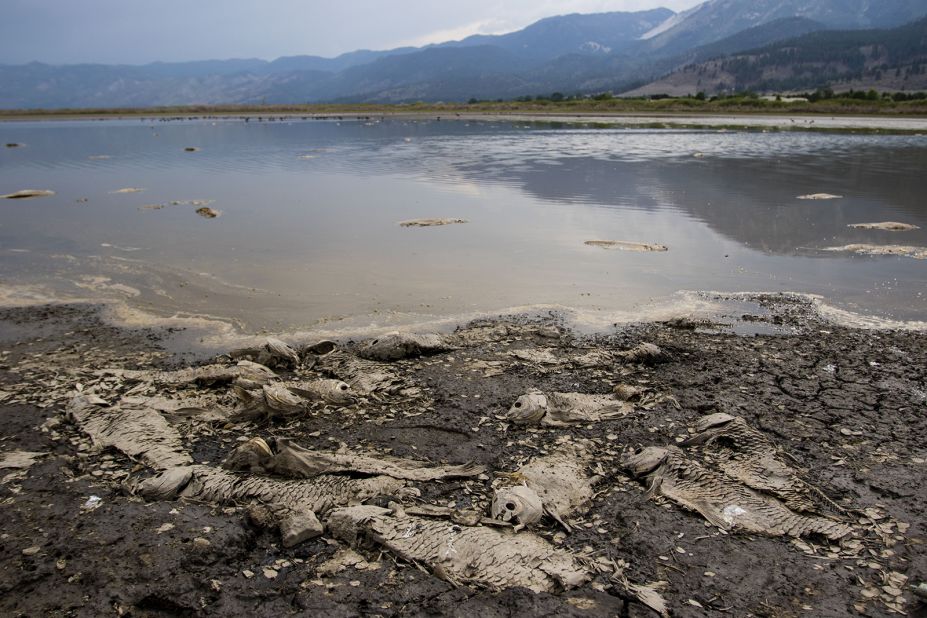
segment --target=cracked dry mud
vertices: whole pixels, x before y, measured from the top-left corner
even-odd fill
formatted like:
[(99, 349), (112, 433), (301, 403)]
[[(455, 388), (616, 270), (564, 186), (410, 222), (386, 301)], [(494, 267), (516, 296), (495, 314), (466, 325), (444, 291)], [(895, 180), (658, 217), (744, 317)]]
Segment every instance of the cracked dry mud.
[[(160, 379), (158, 383), (102, 370), (181, 371), (195, 364), (237, 366), (230, 358), (209, 358), (176, 348), (171, 332), (122, 330), (105, 325), (93, 307), (64, 305), (0, 310), (0, 406), (3, 426), (0, 455), (17, 466), (0, 468), (0, 612), (4, 615), (382, 615), (488, 615), (643, 616), (656, 614), (638, 601), (653, 581), (673, 616), (926, 615), (914, 588), (927, 579), (925, 461), (927, 454), (927, 334), (852, 330), (817, 321), (798, 300), (767, 299), (780, 334), (745, 337), (686, 321), (624, 328), (609, 336), (580, 338), (547, 321), (525, 319), (476, 323), (448, 337), (451, 350), (384, 364), (357, 358), (351, 341), (298, 370), (277, 366), (278, 385), (337, 378), (350, 384), (356, 398), (346, 405), (314, 399), (298, 413), (245, 420), (164, 403), (182, 399), (230, 412), (240, 403), (228, 384)], [(119, 448), (95, 447), (66, 415), (77, 388), (113, 404), (126, 397), (125, 410), (147, 409), (165, 418), (199, 471), (232, 476), (220, 466), (236, 447), (256, 437), (328, 453), (417, 462), (429, 466), (485, 466), (483, 475), (386, 483), (357, 525), (357, 535), (337, 527), (292, 547), (285, 547), (272, 512), (252, 504), (247, 483), (265, 488), (275, 477), (241, 483), (239, 499), (208, 495), (191, 486), (180, 498), (147, 502), (130, 489), (155, 475), (153, 460), (131, 460)], [(621, 465), (628, 453), (647, 446), (676, 447), (707, 465), (734, 457), (696, 439), (700, 418), (717, 412), (737, 417), (775, 446), (777, 462), (834, 501), (855, 532), (839, 541), (726, 532), (664, 497), (648, 498), (646, 486), (627, 474)], [(563, 516), (571, 531), (547, 516), (515, 534), (529, 554), (557, 556), (551, 572), (569, 565), (566, 581), (527, 569), (530, 587), (507, 588), (509, 572), (473, 571), (479, 560), (447, 560), (447, 545), (408, 545), (404, 523), (467, 540), (511, 538), (511, 528), (485, 522), (495, 490), (513, 486), (523, 471), (573, 445), (582, 445), (593, 496)], [(560, 427), (513, 424), (508, 409), (526, 391), (610, 396), (617, 384), (635, 395), (626, 415)], [(666, 353), (662, 364), (644, 364), (620, 355), (647, 341)], [(777, 466), (745, 464), (744, 478), (763, 490), (755, 475)], [(318, 506), (321, 521), (358, 507)], [(353, 473), (343, 481), (372, 476)]]

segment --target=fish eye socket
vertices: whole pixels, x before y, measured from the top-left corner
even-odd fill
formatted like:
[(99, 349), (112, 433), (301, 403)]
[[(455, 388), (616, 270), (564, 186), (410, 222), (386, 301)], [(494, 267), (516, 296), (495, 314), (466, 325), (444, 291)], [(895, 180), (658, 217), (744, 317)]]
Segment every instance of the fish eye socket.
[(634, 452), (635, 455), (639, 455), (643, 452), (643, 448), (636, 448)]
[(520, 402), (516, 402), (514, 405), (515, 408), (520, 408), (522, 407), (522, 403)]
[(371, 345), (376, 345), (379, 341), (378, 339), (374, 339), (371, 343)]
[(339, 390), (345, 391), (349, 389), (348, 385), (344, 384), (343, 384), (339, 387), (341, 389)]
[(515, 510), (516, 506), (513, 502), (508, 502), (505, 504), (505, 508), (508, 510)]

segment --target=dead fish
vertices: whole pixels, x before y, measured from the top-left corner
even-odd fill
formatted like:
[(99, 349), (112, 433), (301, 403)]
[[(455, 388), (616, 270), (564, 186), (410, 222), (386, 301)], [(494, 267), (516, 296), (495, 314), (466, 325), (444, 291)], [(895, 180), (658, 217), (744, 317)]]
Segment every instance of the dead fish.
[(5, 146), (7, 148), (18, 148), (25, 147), (25, 144), (19, 143), (6, 143)]
[(275, 455), (272, 449), (264, 439), (257, 437), (246, 441), (234, 449), (223, 463), (223, 467), (232, 470), (255, 472), (269, 472)]
[(575, 511), (590, 504), (594, 495), (593, 486), (601, 477), (589, 475), (586, 471), (590, 455), (588, 450), (583, 444), (562, 444), (548, 455), (535, 458), (517, 470), (515, 477), (520, 479), (540, 497), (545, 511), (569, 531), (571, 527), (563, 520)]
[(162, 371), (106, 369), (94, 373), (98, 375), (113, 375), (129, 381), (142, 382), (151, 382), (155, 384), (168, 385), (198, 384), (203, 385), (223, 384), (242, 379), (262, 385), (277, 377), (275, 373), (265, 366), (249, 361), (243, 360), (232, 366), (220, 365), (216, 364), (190, 368), (174, 371)]
[(523, 361), (540, 365), (556, 365), (561, 363), (561, 360), (554, 354), (552, 349), (543, 348), (541, 349), (528, 349), (513, 350), (509, 355)]
[(554, 592), (575, 588), (589, 581), (593, 573), (570, 553), (555, 547), (544, 539), (530, 532), (515, 534), (484, 526), (467, 527), (444, 521), (412, 516), (400, 511), (367, 506), (333, 510), (328, 519), (328, 526), (333, 536), (352, 544), (367, 538), (406, 560), (428, 566), (435, 575), (456, 585), (473, 584), (494, 590), (521, 587), (537, 592)]
[(850, 244), (843, 246), (827, 247), (823, 249), (824, 251), (843, 252), (850, 252), (864, 255), (877, 256), (899, 256), (922, 260), (927, 259), (927, 247), (895, 245)]
[(200, 151), (200, 148), (198, 147), (185, 147), (184, 150), (186, 152), (196, 152)]
[(644, 243), (627, 241), (605, 240), (588, 240), (583, 244), (590, 246), (608, 249), (637, 252), (664, 252), (668, 251), (668, 247), (661, 244)]
[(467, 220), (456, 218), (434, 218), (430, 219), (420, 219), (408, 220), (399, 222), (400, 227), (427, 227), (442, 226), (456, 224), (464, 224), (469, 222)]
[(180, 470), (170, 470), (141, 484), (138, 490), (144, 496), (156, 500), (158, 495), (175, 496), (219, 504), (238, 504), (254, 501), (267, 505), (275, 516), (285, 547), (291, 547), (323, 532), (316, 514), (323, 514), (336, 507), (359, 503), (379, 495), (415, 495), (416, 491), (405, 487), (404, 481), (382, 476), (363, 479), (353, 479), (342, 476), (321, 476), (308, 480), (276, 480), (253, 475), (243, 476), (218, 468), (196, 464)]
[(825, 193), (813, 193), (815, 194), (810, 194), (798, 196), (797, 199), (802, 200), (827, 200), (840, 199), (844, 196)]
[(353, 402), (355, 398), (350, 386), (344, 381), (330, 379), (319, 379), (305, 382), (286, 384), (287, 388), (299, 396), (311, 401), (320, 400), (332, 405), (347, 405)]
[(237, 419), (249, 419), (259, 417), (270, 418), (292, 416), (306, 412), (308, 402), (280, 384), (264, 384), (260, 390), (249, 390), (236, 384), (233, 388), (233, 393), (238, 399), (241, 404), (234, 414)]
[(867, 223), (851, 224), (847, 227), (858, 229), (869, 230), (898, 231), (911, 231), (919, 229), (921, 228), (915, 225), (896, 222), (880, 222), (876, 223)]
[(0, 195), (0, 199), (29, 199), (33, 198), (51, 196), (55, 195), (55, 192), (50, 190), (25, 189), (4, 195)]
[(156, 501), (170, 501), (175, 499), (192, 478), (193, 472), (193, 466), (180, 466), (166, 470), (159, 474), (144, 480), (137, 484), (134, 492), (147, 500)]
[(293, 368), (299, 365), (301, 356), (298, 351), (279, 339), (269, 337), (261, 345), (234, 350), (228, 354), (232, 359), (248, 359), (269, 367), (278, 367)]
[(395, 371), (392, 366), (359, 358), (339, 349), (319, 359), (317, 367), (327, 373), (336, 376), (348, 383), (353, 392), (359, 396), (369, 396), (375, 393), (394, 394), (406, 388), (406, 383)]
[(440, 334), (416, 334), (393, 332), (371, 340), (363, 342), (358, 346), (357, 355), (365, 359), (385, 362), (434, 354), (448, 351), (452, 349)]
[(200, 465), (194, 466), (191, 480), (179, 495), (222, 504), (256, 500), (269, 505), (282, 506), (298, 512), (311, 512), (322, 514), (335, 507), (359, 503), (380, 495), (411, 494), (401, 491), (406, 488), (406, 482), (387, 476), (381, 476), (359, 479), (336, 475), (324, 475), (305, 480), (281, 480), (252, 475), (240, 475), (223, 469)]
[(130, 457), (141, 461), (151, 468), (163, 470), (192, 464), (192, 458), (183, 446), (180, 435), (158, 411), (142, 407), (106, 406), (106, 402), (94, 395), (78, 394), (72, 399), (67, 408), (68, 415), (81, 431), (89, 436), (95, 445), (102, 448), (113, 447)]
[(813, 513), (832, 512), (843, 513), (844, 509), (831, 500), (819, 489), (804, 481), (795, 469), (787, 463), (783, 452), (762, 433), (750, 426), (743, 418), (721, 413), (703, 416), (696, 424), (697, 433), (680, 444), (684, 447), (699, 445), (711, 453), (712, 461), (726, 474), (755, 490), (769, 494), (779, 499), (792, 511)]
[(472, 464), (437, 466), (431, 466), (424, 462), (402, 459), (363, 452), (327, 452), (307, 449), (299, 446), (284, 438), (277, 438), (273, 451), (262, 439), (258, 438), (247, 442), (235, 449), (226, 463), (226, 467), (254, 469), (256, 465), (267, 472), (286, 477), (308, 478), (324, 474), (349, 473), (375, 475), (384, 475), (403, 480), (426, 481), (477, 476), (485, 471), (485, 467)]
[(622, 383), (617, 385), (613, 388), (613, 392), (617, 398), (623, 401), (631, 401), (639, 398), (646, 392), (645, 388), (639, 386)]
[(649, 483), (648, 495), (663, 495), (685, 508), (697, 512), (713, 525), (725, 530), (737, 530), (764, 535), (798, 537), (819, 534), (831, 540), (838, 540), (851, 534), (852, 529), (849, 525), (822, 517), (794, 513), (776, 498), (761, 494), (725, 475), (716, 473), (685, 457), (679, 447), (647, 447), (626, 457), (621, 465), (634, 476), (647, 479)]
[(127, 188), (123, 188), (111, 191), (109, 192), (112, 194), (127, 194), (143, 192), (146, 189), (133, 187), (129, 187)]
[(645, 342), (640, 344), (629, 350), (616, 353), (615, 356), (627, 362), (642, 364), (654, 364), (667, 361), (668, 356), (661, 348), (654, 344)]
[(519, 485), (512, 487), (506, 487), (495, 490), (490, 509), (491, 518), (515, 524), (519, 527), (527, 526), (540, 521), (544, 514), (544, 505), (538, 493), (525, 485)]
[(17, 450), (9, 452), (0, 453), (0, 470), (9, 469), (26, 469), (35, 464), (37, 460), (49, 453), (43, 452), (35, 452)]
[(550, 393), (532, 392), (519, 397), (509, 410), (509, 419), (516, 423), (537, 424), (554, 427), (560, 427), (579, 423), (600, 421), (622, 417), (633, 411), (633, 407), (608, 395), (591, 395), (575, 393)]
[(208, 207), (204, 206), (196, 209), (195, 213), (204, 218), (213, 219), (219, 217), (222, 213), (221, 211)]

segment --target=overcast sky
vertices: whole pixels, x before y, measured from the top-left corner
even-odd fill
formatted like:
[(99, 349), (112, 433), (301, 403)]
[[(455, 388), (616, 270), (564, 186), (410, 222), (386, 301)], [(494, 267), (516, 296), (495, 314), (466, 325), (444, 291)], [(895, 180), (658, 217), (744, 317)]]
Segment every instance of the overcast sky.
[(233, 0), (0, 0), (0, 64), (18, 64), (35, 60), (57, 64), (87, 62), (139, 64), (158, 60), (169, 61), (255, 57), (267, 59), (304, 54), (331, 56), (357, 49), (382, 49), (459, 39), (475, 33), (493, 34), (517, 30), (543, 17), (576, 12), (633, 11), (663, 6), (678, 11), (699, 4), (699, 0)]

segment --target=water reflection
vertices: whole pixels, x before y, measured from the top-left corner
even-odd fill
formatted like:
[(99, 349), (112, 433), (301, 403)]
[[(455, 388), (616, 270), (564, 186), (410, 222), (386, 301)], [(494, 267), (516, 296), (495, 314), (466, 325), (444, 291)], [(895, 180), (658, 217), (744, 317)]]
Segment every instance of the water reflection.
[[(95, 273), (141, 291), (134, 301), (164, 308), (232, 314), (251, 325), (304, 323), (353, 315), (426, 314), (441, 315), (537, 303), (553, 303), (601, 311), (625, 308), (684, 289), (799, 291), (820, 293), (847, 306), (900, 317), (924, 318), (925, 263), (898, 258), (875, 259), (819, 252), (821, 247), (862, 242), (927, 245), (927, 179), (927, 140), (916, 136), (867, 136), (752, 132), (550, 129), (507, 123), (425, 122), (163, 122), (129, 121), (0, 124), (0, 141), (27, 143), (27, 148), (0, 151), (0, 193), (26, 188), (54, 188), (56, 197), (0, 205), (0, 261), (8, 278), (72, 285)], [(671, 250), (661, 255), (611, 252), (583, 245), (592, 238), (662, 243)], [(420, 217), (464, 217), (469, 225), (421, 230), (400, 229), (395, 222)], [(898, 220), (923, 228), (902, 234), (851, 229), (849, 223)], [(191, 206), (171, 202), (210, 198), (224, 216), (208, 221), (196, 216)], [(830, 202), (800, 201), (795, 196), (823, 191), (845, 196)], [(109, 192), (127, 186), (146, 188), (143, 193), (119, 195)]]

